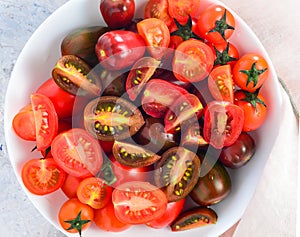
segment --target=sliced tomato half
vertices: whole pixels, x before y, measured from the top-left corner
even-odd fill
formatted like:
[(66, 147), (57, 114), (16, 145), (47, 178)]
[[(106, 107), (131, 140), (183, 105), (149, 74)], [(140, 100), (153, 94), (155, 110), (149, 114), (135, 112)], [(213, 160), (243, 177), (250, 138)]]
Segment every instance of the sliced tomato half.
[(60, 167), (70, 174), (76, 177), (86, 177), (91, 175), (91, 174), (95, 175), (100, 169), (103, 163), (102, 152), (101, 148), (97, 140), (92, 137), (86, 130), (77, 128), (73, 128), (56, 136), (51, 145), (51, 152), (53, 157)]

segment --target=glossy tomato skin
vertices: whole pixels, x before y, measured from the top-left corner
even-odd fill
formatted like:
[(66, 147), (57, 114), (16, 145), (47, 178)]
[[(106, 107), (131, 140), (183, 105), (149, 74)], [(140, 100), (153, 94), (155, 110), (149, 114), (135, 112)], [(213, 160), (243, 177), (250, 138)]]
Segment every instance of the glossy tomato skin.
[(67, 173), (66, 178), (61, 188), (63, 192), (67, 197), (71, 199), (72, 198), (77, 198), (77, 188), (82, 180), (84, 179), (82, 178), (76, 177), (69, 174), (68, 175)]
[(144, 224), (162, 216), (165, 211), (167, 207), (167, 200), (165, 194), (157, 187), (147, 182), (134, 181), (125, 183), (115, 188), (112, 195), (112, 201), (114, 205), (116, 217), (122, 222), (132, 224)]
[(22, 168), (22, 175), (21, 173), (22, 180), (26, 188), (32, 193), (36, 195), (45, 195), (53, 192), (57, 190), (62, 186), (64, 182), (66, 177), (66, 173), (57, 165), (53, 158), (48, 158), (46, 159), (31, 159), (24, 164)]
[(96, 174), (100, 169), (103, 163), (102, 152), (101, 148), (97, 140), (92, 137), (88, 132), (82, 129), (74, 128), (67, 131), (61, 133), (56, 136), (51, 145), (51, 152), (54, 159), (62, 169), (64, 169), (67, 173), (77, 177), (88, 177), (92, 174)]
[(217, 149), (221, 149), (225, 146), (228, 146), (234, 143), (242, 131), (243, 126), (244, 122), (244, 112), (241, 108), (234, 104), (230, 102), (226, 101), (212, 101), (207, 104), (205, 109), (204, 116), (204, 122), (203, 135), (205, 140), (211, 145)]
[(254, 92), (263, 85), (266, 80), (267, 80), (269, 72), (268, 65), (267, 61), (264, 58), (264, 57), (258, 54), (254, 53), (248, 53), (244, 55), (236, 62), (236, 63), (233, 69), (233, 79), (235, 83), (238, 87), (242, 89), (250, 92)]
[(224, 43), (233, 34), (235, 25), (235, 20), (233, 15), (227, 9), (220, 5), (214, 4), (204, 10), (199, 16), (197, 24), (199, 30), (200, 36), (208, 41), (208, 42), (216, 44)]
[(255, 152), (256, 148), (255, 140), (251, 137), (251, 135), (245, 132), (242, 132), (236, 141), (236, 142), (231, 145), (232, 146), (224, 147), (222, 150), (219, 157), (219, 160), (223, 165), (232, 169), (236, 169), (241, 167), (247, 164), (253, 156)]
[(167, 208), (164, 214), (160, 217), (148, 223), (147, 222), (147, 226), (151, 227), (155, 229), (160, 229), (169, 226), (179, 215), (183, 209), (185, 203), (185, 199), (182, 199), (176, 202), (170, 202), (167, 204)]
[(241, 108), (244, 112), (245, 116), (243, 130), (244, 131), (246, 132), (253, 131), (261, 127), (264, 123), (266, 119), (267, 115), (267, 107), (265, 102), (265, 98), (257, 91), (256, 93), (252, 93), (245, 91), (239, 90), (235, 92), (234, 98), (234, 103)]
[(102, 230), (110, 232), (119, 232), (124, 231), (130, 228), (131, 226), (130, 224), (124, 223), (120, 221), (119, 220), (116, 216), (114, 211), (114, 207), (112, 202), (110, 201), (106, 206), (100, 209), (95, 210), (94, 213), (94, 221), (97, 227), (98, 227)]
[(135, 1), (133, 0), (117, 0), (119, 1), (111, 0), (101, 0), (100, 5), (100, 10), (104, 20), (108, 26), (112, 29), (114, 29), (121, 28), (126, 26), (130, 23), (133, 18), (135, 10)]
[[(77, 198), (71, 198), (73, 199), (69, 199), (65, 202), (63, 204), (60, 208), (58, 215), (58, 219), (61, 226), (64, 230), (70, 233), (81, 233), (81, 231), (85, 230), (90, 227), (94, 218), (94, 211), (89, 205), (81, 203)], [(71, 221), (75, 222), (72, 227), (70, 221)]]
[(118, 70), (126, 68), (132, 65), (140, 58), (144, 55), (145, 49), (145, 42), (143, 38), (138, 34), (131, 31), (125, 30), (113, 30), (106, 33), (100, 36), (95, 47), (97, 57), (102, 66), (110, 70)]
[(65, 91), (58, 86), (53, 79), (54, 78), (50, 78), (42, 84), (37, 90), (37, 92), (46, 96), (51, 100), (55, 108), (55, 110), (57, 114), (59, 119), (71, 117), (73, 115), (77, 115), (83, 109), (85, 104), (87, 101), (83, 98), (78, 98), (74, 95)]

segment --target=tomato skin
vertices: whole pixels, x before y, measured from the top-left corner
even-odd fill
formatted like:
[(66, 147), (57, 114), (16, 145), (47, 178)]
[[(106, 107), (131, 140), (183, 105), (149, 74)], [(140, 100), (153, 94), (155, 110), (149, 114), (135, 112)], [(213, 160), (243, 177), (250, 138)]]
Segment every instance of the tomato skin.
[[(212, 43), (217, 44), (224, 43), (233, 34), (235, 25), (235, 20), (233, 15), (226, 9), (223, 6), (214, 4), (204, 10), (199, 16), (197, 24), (199, 31), (201, 37)], [(218, 24), (221, 21), (225, 14), (225, 10), (226, 12), (226, 16), (223, 23), (220, 24), (220, 30), (216, 31), (213, 30), (217, 30)], [(222, 26), (226, 26), (225, 28)]]
[(172, 18), (169, 14), (168, 9), (168, 0), (148, 0), (148, 1), (145, 7), (144, 13), (144, 17), (145, 19), (150, 18), (157, 18), (165, 22), (167, 26), (169, 26), (174, 22)]
[(247, 132), (256, 130), (257, 129), (262, 126), (267, 116), (267, 108), (265, 104), (265, 100), (263, 96), (259, 93), (258, 93), (257, 97), (258, 101), (256, 101), (255, 106), (250, 102), (249, 101), (245, 101), (247, 92), (240, 90), (239, 90), (235, 92), (234, 97), (234, 104), (235, 104), (241, 108), (244, 112), (245, 116), (244, 122), (243, 131)]
[(212, 70), (214, 62), (214, 58), (213, 53), (210, 47), (206, 44), (199, 40), (194, 39), (190, 39), (185, 41), (178, 45), (175, 52), (172, 64), (172, 68), (175, 76), (178, 80), (186, 82), (196, 82), (204, 80), (208, 75), (211, 70)]
[(147, 18), (137, 23), (137, 28), (138, 32), (145, 41), (148, 47), (147, 49), (152, 57), (156, 59), (161, 59), (165, 53), (168, 48), (170, 41), (170, 33), (168, 27), (165, 22), (159, 19), (155, 18)]
[[(66, 171), (67, 173), (77, 177), (87, 177), (98, 172), (103, 163), (102, 152), (101, 148), (97, 140), (92, 137), (88, 132), (82, 129), (77, 128), (73, 128), (65, 132), (58, 134), (53, 141), (51, 145), (51, 152), (53, 157), (60, 167)], [(81, 152), (84, 151), (84, 154)]]
[(130, 23), (133, 18), (135, 10), (135, 1), (133, 0), (101, 0), (100, 5), (100, 10), (104, 20), (108, 26), (112, 29), (114, 29), (121, 28), (126, 26)]
[(84, 179), (83, 179), (78, 186), (77, 191), (77, 196), (79, 200), (83, 203), (90, 205), (92, 208), (97, 209), (103, 208), (111, 199), (112, 191), (112, 187), (107, 185), (103, 179), (95, 177), (89, 177)]
[[(55, 110), (58, 116), (58, 118), (67, 118), (77, 114), (82, 110), (84, 106), (86, 101), (82, 98), (78, 98), (74, 95), (65, 91), (58, 86), (53, 79), (54, 78), (50, 78), (42, 84), (37, 90), (36, 92), (44, 95), (48, 97), (52, 102), (55, 108)], [(78, 100), (82, 100), (82, 102), (80, 101)], [(77, 101), (76, 103), (74, 102)], [(73, 105), (75, 104), (76, 106)]]
[(148, 223), (147, 222), (147, 226), (157, 229), (160, 229), (168, 226), (178, 217), (181, 212), (183, 208), (185, 203), (185, 199), (182, 199), (176, 202), (170, 202), (167, 204), (167, 208), (164, 214), (160, 217)]
[[(233, 79), (236, 85), (240, 88), (247, 91), (252, 92), (256, 91), (259, 88), (263, 85), (266, 80), (267, 80), (269, 71), (268, 68), (268, 64), (264, 57), (258, 54), (254, 53), (248, 53), (244, 55), (243, 55), (236, 63), (233, 69)], [(246, 71), (250, 72), (250, 76), (247, 75)], [(254, 66), (254, 69), (251, 68)]]
[(214, 66), (223, 65), (229, 64), (232, 68), (232, 70), (239, 57), (239, 52), (238, 50), (232, 43), (228, 42), (223, 42), (225, 43), (217, 44), (210, 45), (210, 46), (213, 50), (215, 56), (214, 65)]
[(45, 195), (53, 192), (57, 190), (62, 186), (64, 182), (66, 177), (66, 173), (57, 165), (53, 158), (48, 158), (46, 159), (30, 159), (23, 165), (22, 170), (22, 175), (21, 173), (22, 180), (26, 188), (32, 193), (38, 195)]
[(100, 209), (95, 210), (94, 213), (94, 221), (97, 226), (98, 227), (102, 230), (112, 232), (120, 232), (128, 229), (132, 226), (130, 224), (124, 223), (120, 221), (119, 220), (116, 216), (114, 212), (114, 207), (112, 202), (110, 201), (106, 206)]
[(205, 140), (209, 142), (209, 144), (217, 149), (221, 149), (225, 146), (231, 145), (236, 141), (242, 130), (244, 122), (244, 111), (238, 106), (234, 104), (227, 101), (212, 101), (207, 104), (205, 109), (204, 116), (204, 120), (203, 135)]
[(73, 199), (68, 199), (60, 208), (58, 215), (59, 222), (62, 228), (66, 231), (70, 233), (79, 233), (78, 229), (74, 228), (70, 229), (71, 225), (65, 221), (75, 220), (79, 213), (81, 213), (80, 218), (83, 221), (90, 221), (82, 225), (81, 230), (85, 230), (90, 227), (94, 218), (94, 211), (89, 205), (81, 203), (77, 198), (71, 198)]
[(69, 174), (67, 174), (64, 183), (61, 187), (61, 188), (63, 192), (67, 197), (71, 199), (72, 198), (77, 198), (77, 188), (82, 180), (84, 179), (82, 178), (76, 177)]
[(135, 182), (128, 182), (121, 185), (114, 189), (112, 196), (112, 201), (114, 205), (116, 217), (122, 222), (132, 224), (144, 224), (149, 222), (161, 216), (165, 211), (167, 207), (167, 200), (165, 194), (157, 187), (147, 182), (133, 181)]
[(234, 86), (231, 72), (231, 68), (230, 65), (224, 65), (222, 66), (218, 66), (213, 69), (209, 75), (208, 80), (208, 87), (210, 92), (214, 99), (219, 100), (229, 101), (229, 102), (233, 103), (234, 93)]
[(169, 3), (168, 10), (171, 17), (176, 19), (178, 22), (182, 23), (186, 23), (189, 15), (193, 18), (198, 16), (200, 11), (200, 1), (196, 0), (168, 0), (168, 5)]
[(145, 43), (143, 38), (138, 34), (128, 30), (114, 30), (105, 33), (101, 36), (99, 38), (95, 47), (97, 57), (102, 66), (109, 70), (118, 70), (123, 69), (135, 63), (138, 59), (142, 57), (145, 51)]

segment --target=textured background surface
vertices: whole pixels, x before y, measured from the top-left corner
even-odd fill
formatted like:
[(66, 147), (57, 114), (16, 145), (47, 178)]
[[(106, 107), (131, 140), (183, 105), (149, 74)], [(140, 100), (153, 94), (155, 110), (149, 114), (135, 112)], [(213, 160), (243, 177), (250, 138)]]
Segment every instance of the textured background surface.
[[(35, 29), (57, 8), (67, 1), (63, 0), (0, 0), (0, 62), (1, 66), (0, 75), (0, 179), (0, 224), (1, 228), (0, 235), (10, 237), (60, 237), (64, 236), (52, 227), (37, 211), (30, 202), (17, 182), (9, 161), (6, 151), (3, 133), (3, 106), (6, 89), (13, 66), (21, 50)], [(236, 1), (222, 0), (243, 18), (259, 37), (269, 54), (278, 73), (282, 78), (294, 100), (295, 105), (299, 108), (300, 102), (300, 88), (299, 84), (300, 66), (300, 26), (299, 22), (300, 14), (300, 1), (287, 0), (283, 3), (279, 0), (254, 0), (250, 1), (242, 0)], [(264, 189), (269, 187), (269, 191), (274, 192), (285, 193), (283, 200), (267, 196), (263, 193), (256, 194), (254, 200), (260, 199), (271, 202), (273, 207), (287, 207), (286, 211), (276, 210), (277, 217), (289, 218), (283, 226), (289, 224), (290, 229), (281, 232), (280, 228), (272, 237), (283, 236), (290, 237), (295, 236), (295, 212), (296, 188), (297, 165), (293, 164), (286, 166), (285, 174), (291, 174), (291, 178), (287, 177), (279, 185), (275, 185), (272, 177), (276, 176), (271, 169), (279, 166), (278, 161), (273, 167), (271, 158), (259, 188)], [(272, 220), (273, 216), (268, 216), (268, 211), (272, 212), (272, 208), (263, 210), (264, 208), (253, 201), (246, 213), (249, 218), (245, 218), (237, 232), (236, 236), (245, 236), (246, 226), (261, 226), (262, 232), (257, 231), (255, 235), (249, 233), (247, 236), (271, 236), (263, 233), (273, 228), (271, 224), (268, 229), (263, 227), (264, 223), (257, 223), (256, 216), (260, 221), (265, 217)], [(294, 124), (296, 120), (292, 118), (288, 122)], [(273, 225), (278, 226), (275, 219)], [(279, 148), (273, 152), (280, 152)], [(292, 152), (297, 153), (297, 148)], [(287, 186), (284, 182), (290, 182)], [(288, 191), (283, 188), (288, 187)], [(287, 215), (287, 211), (292, 214)], [(297, 129), (294, 125), (293, 130)]]

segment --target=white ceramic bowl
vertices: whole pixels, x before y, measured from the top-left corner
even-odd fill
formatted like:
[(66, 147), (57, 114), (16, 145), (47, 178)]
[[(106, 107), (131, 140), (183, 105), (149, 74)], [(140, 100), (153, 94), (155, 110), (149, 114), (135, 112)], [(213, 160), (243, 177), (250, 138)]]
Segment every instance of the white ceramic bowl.
[[(21, 176), (21, 167), (28, 158), (41, 157), (39, 153), (30, 152), (35, 143), (23, 141), (16, 136), (12, 129), (12, 120), (14, 115), (25, 105), (29, 102), (29, 95), (38, 88), (41, 83), (50, 77), (52, 69), (60, 55), (60, 44), (65, 35), (76, 28), (97, 25), (104, 25), (99, 9), (99, 0), (71, 0), (54, 12), (35, 32), (25, 46), (20, 55), (13, 70), (7, 91), (5, 107), (5, 131), (8, 153), (17, 177), (23, 187)], [(241, 56), (247, 52), (254, 52), (262, 54), (269, 63), (270, 75), (262, 90), (268, 105), (268, 114), (267, 119), (263, 127), (253, 134), (257, 144), (257, 151), (251, 161), (243, 168), (230, 172), (232, 179), (232, 191), (226, 199), (212, 208), (218, 213), (218, 224), (183, 232), (173, 233), (168, 229), (155, 230), (144, 226), (135, 226), (124, 232), (116, 234), (121, 237), (137, 237), (141, 236), (145, 237), (162, 236), (168, 237), (175, 236), (184, 236), (197, 237), (201, 236), (210, 237), (216, 237), (224, 232), (240, 219), (252, 196), (275, 141), (280, 124), (282, 100), (275, 71), (268, 55), (260, 42), (253, 32), (237, 14), (227, 7), (233, 14), (236, 20), (236, 29), (230, 40), (238, 47)], [(55, 226), (67, 235), (73, 236), (64, 231), (59, 225), (57, 215), (60, 207), (66, 198), (61, 191), (42, 197), (33, 195), (23, 188), (37, 209)], [(94, 237), (99, 236), (106, 237), (114, 235), (108, 232), (102, 232), (94, 226), (83, 233), (85, 237)], [(136, 0), (137, 16), (142, 17), (146, 0)], [(201, 0), (202, 9), (212, 3), (223, 4), (214, 0)]]

